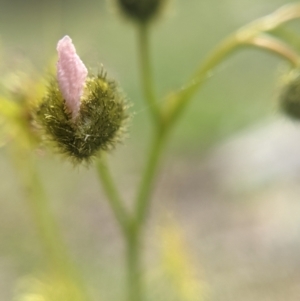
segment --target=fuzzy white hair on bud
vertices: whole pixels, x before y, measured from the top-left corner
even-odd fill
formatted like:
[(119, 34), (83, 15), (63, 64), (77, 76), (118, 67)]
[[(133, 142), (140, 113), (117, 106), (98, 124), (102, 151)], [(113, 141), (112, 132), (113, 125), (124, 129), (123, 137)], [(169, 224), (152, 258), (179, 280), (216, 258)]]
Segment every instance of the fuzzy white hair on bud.
[(71, 113), (73, 120), (77, 117), (79, 112), (81, 103), (80, 99), (82, 95), (86, 78), (88, 73), (87, 69), (82, 61), (77, 54), (74, 46), (70, 37), (66, 35), (58, 42), (57, 47), (58, 56), (57, 69), (57, 79), (59, 88), (65, 101), (66, 109)]

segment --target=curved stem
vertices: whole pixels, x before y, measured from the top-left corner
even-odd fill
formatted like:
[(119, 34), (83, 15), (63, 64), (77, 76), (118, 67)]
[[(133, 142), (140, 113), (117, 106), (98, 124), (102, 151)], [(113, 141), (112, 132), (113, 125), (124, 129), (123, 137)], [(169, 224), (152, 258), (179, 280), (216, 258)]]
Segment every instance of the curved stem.
[(293, 48), (299, 52), (300, 50), (300, 35), (293, 30), (293, 29), (285, 27), (279, 27), (271, 31), (272, 35), (274, 35), (278, 38), (293, 46)]
[(272, 52), (278, 55), (289, 62), (294, 67), (299, 67), (299, 55), (295, 52), (287, 45), (269, 36), (261, 34), (265, 32), (271, 31), (284, 23), (300, 17), (300, 4), (294, 4), (280, 9), (272, 14), (257, 20), (238, 30), (220, 43), (210, 55), (205, 59), (203, 64), (199, 68), (184, 87), (179, 91), (169, 96), (166, 105), (167, 105), (164, 117), (169, 124), (173, 123), (181, 113), (191, 98), (205, 81), (211, 71), (219, 64), (235, 51), (241, 47), (248, 46), (252, 46)]
[(102, 183), (102, 186), (109, 202), (115, 216), (124, 235), (127, 236), (128, 234), (128, 215), (124, 206), (124, 202), (122, 200), (114, 183), (106, 162), (106, 159), (102, 156), (106, 155), (103, 153), (101, 154), (102, 158), (97, 161), (96, 166), (98, 175)]
[(123, 202), (119, 194), (107, 167), (103, 153), (101, 159), (97, 163), (97, 171), (102, 184), (102, 186), (107, 196), (109, 203), (120, 226), (121, 227), (126, 246), (126, 259), (127, 285), (127, 290), (126, 301), (143, 301), (143, 288), (141, 274), (141, 263), (140, 241), (139, 228), (134, 217), (135, 216), (129, 216), (124, 207)]
[(141, 250), (140, 248), (141, 232), (143, 224), (146, 218), (146, 214), (149, 207), (151, 192), (161, 153), (165, 139), (165, 131), (156, 131), (151, 146), (148, 161), (142, 179), (139, 191), (136, 200), (135, 214), (130, 218), (126, 212), (121, 198), (118, 193), (111, 176), (106, 165), (105, 159), (103, 158), (97, 162), (97, 171), (103, 187), (107, 196), (114, 213), (123, 231), (126, 244), (126, 253), (128, 290), (127, 297), (127, 301), (139, 301), (143, 300), (143, 284), (141, 272)]
[(271, 37), (266, 35), (261, 35), (256, 37), (255, 36), (252, 40), (246, 41), (245, 40), (245, 45), (247, 45), (259, 48), (270, 52), (277, 55), (282, 58), (287, 59), (290, 64), (294, 67), (299, 67), (300, 59), (299, 55), (286, 44), (277, 39)]
[(208, 78), (210, 71), (221, 62), (234, 51), (237, 50), (237, 41), (235, 36), (231, 36), (226, 39), (211, 53), (198, 70), (191, 78), (188, 82), (181, 90), (170, 95), (167, 100), (164, 115), (167, 124), (170, 126), (177, 120), (180, 115), (190, 99), (196, 92), (204, 81)]
[(283, 6), (278, 9), (269, 15), (266, 16), (252, 22), (241, 29), (243, 30), (247, 28), (250, 28), (259, 32), (266, 32), (271, 31), (284, 24), (285, 23), (292, 21), (292, 20), (300, 18), (300, 4), (298, 3), (292, 3)]
[(151, 114), (154, 122), (154, 124), (158, 124), (160, 120), (160, 113), (159, 108), (156, 101), (155, 91), (153, 81), (152, 71), (151, 66), (149, 48), (150, 50), (149, 43), (149, 32), (150, 28), (148, 22), (138, 23), (138, 39), (139, 57), (141, 73), (143, 91), (146, 102), (147, 101), (149, 108)]
[(155, 128), (155, 133), (150, 148), (149, 155), (136, 198), (134, 215), (130, 216), (126, 213), (121, 199), (104, 162), (98, 162), (97, 167), (98, 173), (115, 215), (123, 230), (127, 249), (128, 301), (143, 301), (143, 292), (141, 274), (141, 264), (140, 260), (141, 254), (140, 243), (143, 226), (145, 222), (150, 203), (151, 193), (153, 187), (154, 181), (164, 144), (172, 125), (188, 102), (207, 77), (210, 71), (215, 67), (235, 50), (242, 46), (250, 45), (275, 52), (291, 62), (294, 65), (298, 65), (298, 56), (293, 53), (289, 48), (282, 44), (276, 43), (277, 41), (264, 38), (257, 36), (264, 31), (269, 31), (280, 25), (284, 22), (300, 17), (300, 5), (291, 5), (275, 12), (274, 14), (258, 20), (230, 36), (221, 43), (204, 62), (184, 88), (169, 98), (167, 104), (167, 111), (163, 113), (157, 103), (152, 78), (152, 74), (149, 51), (149, 23), (140, 23), (138, 29), (139, 57), (141, 69), (142, 84), (144, 96), (148, 104)]

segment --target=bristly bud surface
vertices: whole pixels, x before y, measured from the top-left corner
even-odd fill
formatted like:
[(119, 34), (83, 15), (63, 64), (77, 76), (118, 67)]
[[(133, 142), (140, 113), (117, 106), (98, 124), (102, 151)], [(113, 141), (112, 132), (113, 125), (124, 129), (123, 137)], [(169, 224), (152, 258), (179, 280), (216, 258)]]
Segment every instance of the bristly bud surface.
[(300, 70), (296, 69), (291, 71), (289, 75), (287, 77), (286, 82), (284, 86), (280, 95), (280, 105), (282, 110), (290, 117), (294, 119), (300, 119)]
[(157, 15), (162, 6), (162, 4), (167, 0), (116, 0), (118, 3), (121, 9), (128, 17), (132, 18), (137, 21), (142, 22), (146, 22), (148, 21)]
[[(115, 82), (107, 79), (104, 71), (102, 71), (96, 76), (87, 77), (83, 85), (81, 80), (82, 76), (74, 76), (73, 70), (71, 70), (71, 78), (65, 80), (67, 84), (62, 88), (60, 72), (57, 72), (57, 78), (53, 78), (49, 84), (47, 92), (36, 111), (36, 116), (37, 122), (43, 130), (45, 140), (51, 141), (59, 152), (63, 153), (75, 163), (79, 163), (83, 161), (88, 162), (102, 150), (108, 150), (114, 148), (115, 144), (120, 141), (128, 116), (126, 112), (126, 103)], [(70, 109), (66, 96), (65, 87), (67, 91), (72, 86), (75, 92), (77, 98), (80, 94), (78, 110), (76, 108), (76, 116), (74, 119), (74, 111)], [(77, 62), (80, 65), (77, 73), (86, 73), (81, 71), (83, 63), (76, 58)], [(71, 69), (65, 61), (64, 70)], [(68, 63), (73, 64), (73, 59), (70, 59)], [(73, 83), (77, 83), (80, 87), (78, 87)], [(81, 90), (84, 84), (84, 91)], [(68, 74), (67, 70), (64, 74)], [(59, 62), (57, 66), (59, 69)]]

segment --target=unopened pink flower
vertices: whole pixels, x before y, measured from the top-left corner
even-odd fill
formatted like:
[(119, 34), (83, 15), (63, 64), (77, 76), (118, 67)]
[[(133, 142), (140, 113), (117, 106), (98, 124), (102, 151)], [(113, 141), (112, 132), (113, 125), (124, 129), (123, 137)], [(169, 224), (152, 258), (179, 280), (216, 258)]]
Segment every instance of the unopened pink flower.
[(68, 36), (64, 36), (57, 44), (58, 57), (57, 68), (57, 75), (58, 85), (64, 99), (66, 107), (71, 114), (73, 119), (77, 117), (80, 107), (80, 99), (82, 95), (85, 81), (88, 73), (87, 69), (77, 54), (71, 38)]

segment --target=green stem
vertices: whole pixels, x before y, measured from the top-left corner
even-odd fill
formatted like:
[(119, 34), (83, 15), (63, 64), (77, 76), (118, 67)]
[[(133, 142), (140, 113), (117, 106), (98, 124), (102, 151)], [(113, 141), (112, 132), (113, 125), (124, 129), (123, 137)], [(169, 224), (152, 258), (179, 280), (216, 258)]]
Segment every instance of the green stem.
[(150, 203), (151, 194), (161, 152), (163, 148), (163, 144), (165, 136), (162, 131), (157, 131), (152, 142), (149, 157), (140, 186), (136, 201), (136, 210), (133, 215), (128, 224), (129, 225), (126, 239), (127, 263), (127, 275), (128, 283), (127, 281), (128, 288), (127, 301), (140, 301), (144, 300), (144, 295), (143, 280), (141, 264), (141, 255), (142, 251), (141, 246), (141, 240), (143, 236), (143, 226), (145, 222), (147, 213)]
[(149, 30), (148, 23), (139, 24), (139, 47), (140, 61), (142, 80), (142, 85), (145, 99), (148, 104), (153, 120), (153, 124), (155, 127), (155, 132), (145, 169), (136, 198), (134, 214), (130, 220), (126, 242), (127, 252), (127, 268), (128, 288), (127, 301), (140, 301), (144, 300), (144, 295), (143, 282), (141, 270), (141, 254), (142, 252), (140, 243), (142, 236), (142, 232), (150, 202), (151, 194), (161, 152), (163, 148), (163, 143), (165, 139), (165, 133), (161, 118), (161, 112), (159, 107), (156, 102), (153, 84), (149, 52)]
[(252, 46), (269, 51), (285, 59), (294, 67), (299, 67), (299, 55), (295, 52), (287, 45), (280, 41), (263, 34), (262, 33), (271, 31), (280, 26), (284, 23), (300, 17), (300, 4), (294, 4), (282, 8), (272, 14), (257, 20), (238, 30), (220, 43), (210, 54), (184, 87), (178, 92), (171, 95), (168, 99), (166, 105), (166, 112), (164, 112), (164, 117), (167, 122), (171, 124), (175, 122), (183, 111), (189, 101), (208, 77), (211, 71), (235, 51), (241, 47)]
[(141, 266), (141, 261), (140, 240), (141, 236), (139, 232), (139, 228), (134, 219), (130, 225), (130, 229), (128, 238), (126, 242), (127, 243), (126, 247), (127, 257), (126, 256), (127, 264), (127, 290), (128, 288), (127, 297), (127, 301), (143, 301), (143, 286)]
[(70, 291), (74, 298), (74, 300), (86, 301), (90, 299), (87, 292), (80, 275), (76, 269), (62, 238), (61, 233), (49, 206), (49, 202), (34, 163), (34, 158), (32, 158), (31, 150), (27, 150), (16, 145), (11, 148), (12, 157), (19, 173), (20, 179), (26, 193), (26, 198), (31, 209), (33, 218), (43, 247), (45, 252), (46, 258), (52, 271), (68, 284), (74, 284), (70, 287), (76, 287), (76, 291)]
[(98, 173), (116, 218), (123, 229), (127, 250), (128, 301), (143, 301), (143, 291), (141, 273), (141, 252), (140, 243), (142, 236), (143, 225), (146, 219), (155, 177), (158, 167), (159, 161), (167, 134), (182, 110), (190, 99), (207, 77), (209, 72), (235, 50), (240, 46), (249, 44), (276, 52), (280, 55), (285, 56), (295, 65), (298, 61), (298, 57), (284, 47), (277, 47), (276, 42), (265, 43), (265, 40), (257, 39), (257, 34), (264, 30), (265, 31), (272, 30), (272, 27), (298, 17), (300, 10), (300, 6), (295, 5), (278, 11), (273, 14), (254, 23), (245, 30), (239, 31), (228, 38), (215, 49), (185, 87), (179, 92), (171, 97), (168, 102), (167, 112), (162, 120), (162, 112), (156, 101), (153, 82), (149, 51), (149, 23), (140, 23), (138, 29), (139, 57), (141, 69), (142, 84), (144, 96), (149, 108), (153, 121), (156, 130), (150, 148), (149, 155), (136, 198), (134, 215), (130, 216), (126, 213), (123, 204), (105, 164), (99, 161), (97, 165)]
[(175, 122), (186, 106), (191, 97), (194, 95), (201, 85), (208, 77), (211, 70), (221, 62), (230, 54), (237, 49), (237, 41), (235, 36), (231, 36), (224, 40), (209, 56), (188, 82), (189, 82), (184, 88), (177, 93), (172, 95), (167, 104), (167, 111), (166, 116), (167, 120), (167, 124), (171, 124)]
[(104, 157), (104, 153), (101, 154), (102, 157), (97, 162), (96, 166), (99, 178), (102, 182), (102, 186), (109, 202), (115, 216), (124, 235), (127, 236), (128, 234), (128, 215), (124, 206), (124, 203), (120, 196), (110, 173)]
[(140, 184), (139, 189), (136, 200), (136, 221), (139, 226), (145, 222), (146, 216), (148, 210), (155, 177), (158, 167), (159, 160), (161, 155), (166, 137), (167, 132), (163, 130), (155, 132), (150, 148), (148, 159), (142, 179)]
[(155, 91), (153, 81), (149, 49), (150, 49), (149, 44), (149, 25), (148, 21), (143, 23), (139, 23), (138, 27), (139, 57), (141, 72), (142, 84), (144, 96), (148, 104), (150, 112), (152, 116), (155, 125), (160, 124), (160, 111), (156, 101)]
[(291, 28), (281, 27), (279, 27), (274, 30), (271, 33), (277, 37), (283, 40), (287, 43), (293, 46), (293, 48), (297, 50), (299, 53), (300, 49), (300, 37), (298, 33), (293, 31)]
[(246, 46), (252, 46), (263, 50), (268, 51), (273, 54), (277, 55), (277, 56), (286, 60), (290, 63), (292, 67), (296, 68), (299, 67), (300, 59), (299, 55), (289, 46), (285, 43), (275, 38), (265, 34), (261, 34), (261, 35), (254, 37), (248, 41), (245, 41), (244, 44)]
[[(139, 301), (143, 300), (143, 287), (141, 271), (141, 250), (140, 252), (141, 229), (140, 224), (137, 223), (135, 216), (130, 217), (123, 206), (123, 202), (118, 192), (107, 167), (105, 159), (102, 153), (102, 158), (97, 163), (97, 171), (102, 184), (102, 186), (107, 196), (109, 203), (120, 226), (123, 231), (123, 236), (125, 240), (126, 246), (127, 281), (127, 295), (126, 297), (128, 301)], [(149, 179), (149, 174), (147, 178)]]
[(106, 194), (110, 205), (112, 209), (120, 227), (121, 227), (126, 245), (126, 261), (127, 283), (127, 290), (126, 301), (139, 301), (143, 300), (143, 293), (141, 273), (140, 255), (140, 237), (139, 228), (134, 217), (129, 216), (124, 207), (123, 202), (118, 192), (107, 167), (105, 159), (102, 153), (102, 158), (97, 163), (97, 171), (102, 184), (102, 186)]
[(244, 37), (234, 34), (223, 41), (210, 55), (204, 62), (199, 69), (189, 81), (189, 84), (176, 94), (172, 95), (169, 99), (167, 110), (166, 117), (168, 123), (173, 123), (177, 120), (179, 116), (184, 110), (190, 100), (209, 76), (210, 72), (230, 55), (241, 47), (250, 46), (262, 49), (274, 53), (290, 62), (293, 67), (299, 67), (299, 56), (283, 43), (273, 38), (266, 36), (257, 36), (252, 37), (244, 36)]

